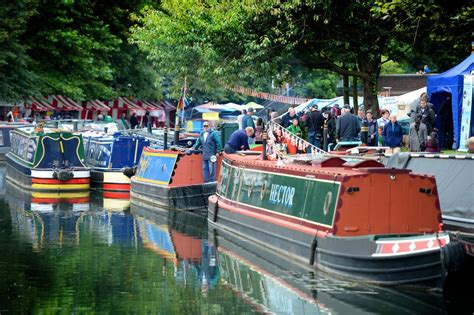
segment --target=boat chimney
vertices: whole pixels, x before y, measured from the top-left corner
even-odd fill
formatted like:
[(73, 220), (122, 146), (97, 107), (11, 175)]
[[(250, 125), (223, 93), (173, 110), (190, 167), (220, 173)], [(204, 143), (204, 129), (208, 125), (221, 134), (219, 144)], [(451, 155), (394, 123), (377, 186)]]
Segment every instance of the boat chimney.
[(262, 144), (263, 142), (262, 149), (262, 158), (263, 160), (267, 160), (267, 143), (268, 135), (267, 131), (264, 131), (262, 134)]
[(152, 125), (150, 119), (152, 118), (149, 118), (149, 121), (147, 123), (147, 130), (149, 134), (152, 134)]
[[(323, 127), (323, 145), (324, 151), (328, 151), (328, 133), (327, 120), (325, 120)], [(312, 151), (314, 151), (313, 149)]]
[(179, 140), (180, 126), (181, 125), (177, 124), (175, 125), (174, 134), (174, 145), (178, 145), (179, 144)]
[(164, 130), (163, 141), (164, 139), (163, 149), (165, 150), (167, 149), (168, 135), (168, 127), (166, 126), (165, 125)]

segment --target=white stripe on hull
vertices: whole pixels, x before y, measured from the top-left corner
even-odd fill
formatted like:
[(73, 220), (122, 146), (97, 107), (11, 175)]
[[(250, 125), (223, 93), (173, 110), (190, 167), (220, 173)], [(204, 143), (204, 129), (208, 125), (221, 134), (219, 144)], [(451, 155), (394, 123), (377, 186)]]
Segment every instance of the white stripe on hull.
[[(52, 179), (53, 177), (54, 171), (47, 170), (43, 171), (37, 170), (31, 170), (31, 177), (35, 178), (39, 178)], [(75, 179), (80, 178), (90, 178), (90, 171), (88, 170), (83, 170), (81, 171), (72, 171), (74, 180)]]
[(104, 172), (103, 175), (103, 183), (118, 184), (129, 184), (131, 183), (130, 178), (126, 176), (121, 172)]

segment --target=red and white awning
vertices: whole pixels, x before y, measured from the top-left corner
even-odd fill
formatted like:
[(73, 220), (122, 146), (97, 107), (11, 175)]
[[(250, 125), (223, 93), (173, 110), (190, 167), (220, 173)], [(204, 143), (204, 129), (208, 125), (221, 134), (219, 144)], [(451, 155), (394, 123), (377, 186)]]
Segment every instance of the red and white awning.
[(110, 109), (110, 107), (98, 100), (92, 100), (90, 101), (84, 102), (85, 104), (85, 109), (91, 111), (109, 111)]
[(54, 95), (49, 98), (52, 98), (52, 104), (53, 106), (56, 110), (81, 111), (83, 110), (82, 106), (77, 103), (71, 99), (65, 96), (59, 95)]
[(142, 107), (144, 109), (149, 111), (156, 110), (162, 110), (162, 107), (158, 104), (154, 102), (150, 101), (148, 101), (140, 100), (139, 103)]
[(31, 109), (34, 111), (50, 111), (54, 110), (54, 107), (45, 99), (39, 99), (35, 97), (29, 97), (29, 102), (30, 102), (32, 106)]
[(164, 110), (168, 112), (168, 111), (172, 111), (176, 110), (176, 105), (174, 105), (168, 101), (160, 101), (160, 104)]
[[(120, 97), (116, 100), (118, 100), (118, 102), (113, 102), (115, 103), (113, 104), (117, 103), (118, 107), (119, 108), (130, 109), (139, 110), (143, 109), (141, 107), (129, 99), (125, 97)], [(115, 106), (114, 107), (115, 109)]]

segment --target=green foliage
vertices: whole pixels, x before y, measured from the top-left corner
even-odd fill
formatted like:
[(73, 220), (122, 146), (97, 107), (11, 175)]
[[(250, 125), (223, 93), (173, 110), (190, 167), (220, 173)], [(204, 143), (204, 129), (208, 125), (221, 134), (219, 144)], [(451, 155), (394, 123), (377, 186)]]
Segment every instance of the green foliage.
[(145, 98), (162, 98), (161, 83), (152, 63), (133, 45), (128, 43), (129, 29), (133, 23), (130, 17), (131, 13), (140, 10), (146, 1), (140, 0), (122, 0), (113, 2), (94, 0), (72, 1), (37, 0), (6, 1), (0, 9), (0, 73), (2, 77), (0, 84), (0, 100), (16, 100), (28, 95), (64, 94), (75, 99), (90, 99), (94, 98), (107, 99), (121, 95)]
[(337, 84), (340, 78), (338, 75), (328, 71), (320, 70), (314, 70), (302, 76), (300, 80), (296, 84), (294, 89), (297, 95), (308, 98), (318, 98), (327, 99), (336, 97)]
[(416, 72), (415, 70), (410, 68), (408, 65), (391, 60), (384, 56), (382, 58), (381, 74), (412, 74)]
[(28, 46), (21, 40), (22, 34), (26, 31), (27, 23), (30, 17), (36, 13), (36, 0), (19, 0), (17, 1), (3, 1), (0, 7), (0, 75), (2, 79), (0, 81), (0, 99), (9, 101), (18, 99), (23, 95), (25, 91), (34, 90), (34, 83), (37, 75), (29, 68), (31, 59), (27, 52)]

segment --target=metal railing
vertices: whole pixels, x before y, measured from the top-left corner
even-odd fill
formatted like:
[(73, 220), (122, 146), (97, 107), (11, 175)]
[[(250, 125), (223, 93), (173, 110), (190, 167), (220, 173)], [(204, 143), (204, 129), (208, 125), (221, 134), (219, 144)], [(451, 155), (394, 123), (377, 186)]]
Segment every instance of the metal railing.
[(279, 130), (281, 131), (283, 135), (287, 134), (296, 139), (297, 143), (296, 145), (299, 146), (300, 143), (304, 145), (305, 147), (310, 148), (311, 148), (311, 154), (314, 155), (320, 155), (327, 154), (329, 153), (321, 149), (300, 137), (296, 135), (292, 134), (288, 131), (284, 127), (272, 120), (271, 119), (268, 123), (268, 125), (267, 132), (273, 134), (274, 131)]

